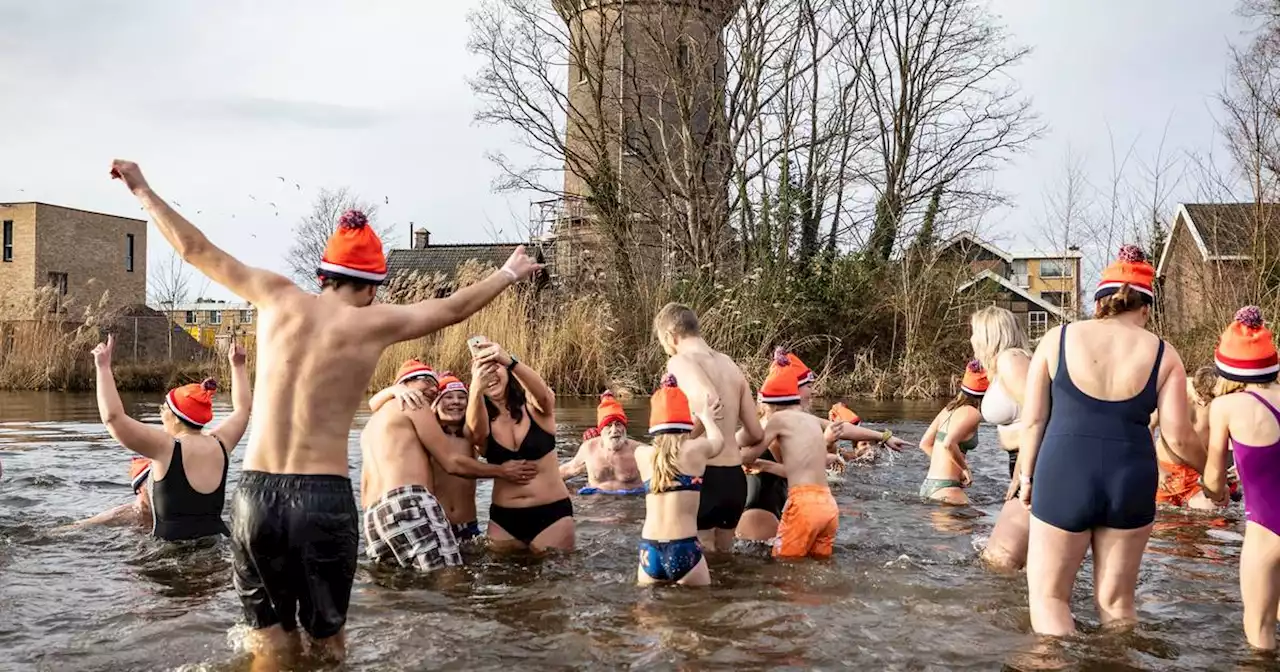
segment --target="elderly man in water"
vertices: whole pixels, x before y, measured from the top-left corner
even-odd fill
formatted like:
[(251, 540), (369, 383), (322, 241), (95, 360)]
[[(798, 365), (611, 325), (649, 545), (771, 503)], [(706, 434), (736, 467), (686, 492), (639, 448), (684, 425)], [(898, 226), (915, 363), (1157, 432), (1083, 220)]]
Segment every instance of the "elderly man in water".
[(375, 304), (376, 291), (387, 275), (384, 246), (363, 212), (349, 211), (339, 219), (316, 266), (321, 292), (311, 294), (280, 274), (247, 265), (220, 248), (158, 196), (135, 163), (117, 160), (111, 166), (111, 177), (122, 180), (180, 256), (214, 282), (253, 304), (258, 311), (258, 364), (253, 406), (256, 415), (231, 510), (234, 585), (250, 628), (249, 647), (258, 663), (291, 665), (303, 642), (297, 634), (299, 624), (307, 632), (311, 651), (320, 659), (345, 659), (345, 626), (358, 558), (359, 514), (349, 478), (348, 445), (351, 425), (383, 351), (393, 343), (420, 338), (472, 316), (509, 287), (541, 270), (520, 245), (502, 267), (486, 278), (444, 297), (406, 305)]
[(596, 436), (584, 436), (584, 440), (574, 458), (560, 467), (561, 477), (567, 479), (579, 475), (585, 470), (588, 476), (588, 486), (579, 490), (578, 495), (610, 494), (615, 495), (644, 495), (644, 488), (635, 456), (636, 449), (643, 444), (628, 437), (627, 433), (628, 419), (622, 406), (611, 392), (604, 392), (597, 410)]
[[(362, 463), (361, 499), (364, 511), (366, 550), (371, 560), (429, 572), (443, 567), (462, 565), (462, 557), (453, 524), (434, 494), (434, 467), (438, 465), (451, 475), (468, 478), (502, 478), (518, 483), (528, 482), (536, 473), (536, 467), (527, 461), (513, 460), (500, 466), (481, 463), (468, 451), (451, 451), (449, 439), (442, 431), (435, 411), (427, 408), (411, 409), (383, 403), (372, 415), (361, 435)], [(397, 374), (397, 384), (422, 392), (439, 386), (434, 371), (417, 360), (408, 360)]]

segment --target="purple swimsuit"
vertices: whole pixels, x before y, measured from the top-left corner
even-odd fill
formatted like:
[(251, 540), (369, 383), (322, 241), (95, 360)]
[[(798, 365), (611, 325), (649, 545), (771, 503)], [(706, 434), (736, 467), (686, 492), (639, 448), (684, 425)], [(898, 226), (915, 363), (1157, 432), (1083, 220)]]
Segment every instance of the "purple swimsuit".
[[(1231, 442), (1241, 486), (1244, 492), (1244, 501), (1247, 520), (1263, 526), (1274, 533), (1280, 534), (1280, 494), (1276, 487), (1280, 482), (1280, 440), (1268, 446), (1249, 446), (1232, 438)], [(1280, 425), (1280, 411), (1264, 398), (1252, 391), (1246, 391), (1270, 411)]]

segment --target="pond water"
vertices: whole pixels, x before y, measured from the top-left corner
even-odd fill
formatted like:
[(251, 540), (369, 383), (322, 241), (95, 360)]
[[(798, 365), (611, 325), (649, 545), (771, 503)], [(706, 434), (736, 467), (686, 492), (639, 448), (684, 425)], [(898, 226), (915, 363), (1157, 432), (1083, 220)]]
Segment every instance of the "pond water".
[[(1068, 669), (1147, 670), (1272, 669), (1274, 661), (1248, 653), (1240, 629), (1237, 565), (1243, 523), (1238, 505), (1225, 516), (1161, 512), (1143, 567), (1137, 596), (1141, 627), (1125, 634), (1098, 633), (1089, 571), (1082, 573), (1075, 606), (1084, 634), (1071, 641), (1047, 644), (1030, 635), (1024, 576), (994, 575), (976, 561), (976, 548), (990, 531), (1008, 479), (1006, 457), (985, 427), (982, 447), (969, 457), (975, 466), (974, 507), (949, 508), (923, 502), (915, 496), (928, 464), (918, 449), (868, 467), (850, 468), (844, 483), (833, 486), (843, 514), (835, 554), (829, 562), (776, 563), (762, 549), (748, 548), (712, 561), (713, 586), (704, 590), (635, 587), (636, 545), (644, 510), (641, 498), (573, 498), (578, 518), (578, 550), (568, 556), (496, 558), (477, 550), (466, 570), (424, 578), (372, 569), (362, 559), (349, 616), (349, 670), (500, 669), (517, 665), (535, 669)], [(225, 541), (198, 549), (162, 544), (130, 530), (98, 528), (51, 535), (49, 529), (129, 501), (128, 453), (114, 444), (99, 423), (92, 395), (0, 392), (0, 669), (116, 670), (155, 669), (245, 670), (239, 607), (231, 588), (230, 550)], [(870, 424), (887, 423), (908, 439), (917, 439), (939, 404), (867, 402), (853, 405)], [(594, 422), (593, 400), (560, 400), (560, 457), (569, 459), (584, 428)], [(155, 420), (155, 397), (129, 397), (125, 405), (144, 419)], [(648, 414), (642, 402), (627, 404), (639, 434)], [(352, 431), (351, 465), (358, 469), (360, 417)], [(235, 487), (241, 461), (233, 457), (229, 487)], [(489, 487), (481, 484), (483, 522)]]

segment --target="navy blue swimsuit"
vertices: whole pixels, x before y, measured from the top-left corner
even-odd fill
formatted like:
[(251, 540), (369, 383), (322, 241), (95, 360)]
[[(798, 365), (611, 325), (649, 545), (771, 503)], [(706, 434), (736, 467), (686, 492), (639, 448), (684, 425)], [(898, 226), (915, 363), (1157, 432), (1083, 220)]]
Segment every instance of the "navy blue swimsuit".
[(1035, 465), (1031, 512), (1039, 520), (1066, 531), (1076, 533), (1096, 528), (1137, 529), (1153, 523), (1156, 511), (1155, 496), (1158, 483), (1158, 472), (1155, 449), (1148, 427), (1150, 418), (1158, 403), (1158, 375), (1165, 347), (1162, 339), (1148, 383), (1136, 397), (1122, 401), (1105, 401), (1088, 396), (1073, 384), (1067, 367), (1065, 348), (1067, 328), (1064, 324), (1061, 330), (1057, 370), (1051, 384), (1051, 410)]

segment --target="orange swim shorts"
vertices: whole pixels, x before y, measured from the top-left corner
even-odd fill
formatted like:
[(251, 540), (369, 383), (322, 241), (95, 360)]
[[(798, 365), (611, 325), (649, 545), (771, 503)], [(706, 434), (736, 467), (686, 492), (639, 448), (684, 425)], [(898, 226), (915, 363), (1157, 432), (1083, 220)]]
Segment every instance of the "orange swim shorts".
[(1161, 461), (1159, 464), (1161, 473), (1161, 479), (1156, 494), (1156, 503), (1177, 506), (1186, 506), (1191, 499), (1201, 492), (1199, 482), (1200, 474), (1192, 468), (1185, 465), (1169, 463)]
[(797, 485), (790, 488), (778, 529), (778, 536), (773, 545), (773, 556), (781, 558), (801, 558), (805, 557), (826, 558), (832, 556), (839, 520), (839, 513), (836, 501), (826, 485)]

